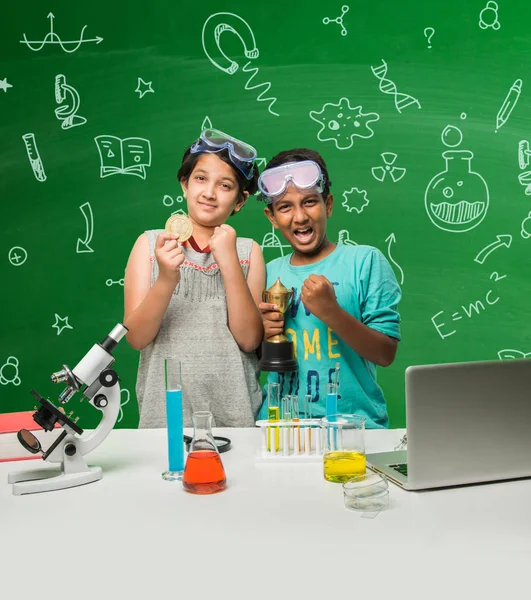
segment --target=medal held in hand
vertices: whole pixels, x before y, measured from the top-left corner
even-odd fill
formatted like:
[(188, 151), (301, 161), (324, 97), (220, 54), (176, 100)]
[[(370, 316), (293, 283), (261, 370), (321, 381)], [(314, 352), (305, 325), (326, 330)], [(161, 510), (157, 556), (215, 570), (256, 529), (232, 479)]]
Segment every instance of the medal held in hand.
[[(294, 344), (283, 333), (271, 337), (262, 343), (262, 356), (259, 364), (259, 368), (264, 371), (277, 372), (288, 372), (298, 370), (297, 362), (294, 356)], [(262, 301), (277, 305), (279, 312), (285, 314), (293, 299), (294, 293), (293, 288), (287, 289), (278, 278), (276, 282), (269, 288), (263, 292)]]
[(193, 232), (193, 226), (192, 222), (187, 215), (181, 214), (176, 214), (169, 217), (165, 225), (165, 231), (171, 234), (177, 236), (177, 241), (181, 243), (187, 241), (191, 236)]

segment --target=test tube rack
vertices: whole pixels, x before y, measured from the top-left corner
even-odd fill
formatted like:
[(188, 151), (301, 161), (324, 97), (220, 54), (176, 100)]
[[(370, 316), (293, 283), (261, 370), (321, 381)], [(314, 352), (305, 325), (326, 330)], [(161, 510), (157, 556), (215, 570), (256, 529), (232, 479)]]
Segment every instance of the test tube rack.
[(257, 456), (257, 460), (268, 462), (310, 462), (323, 460), (323, 433), (320, 419), (301, 419), (288, 421), (281, 420), (277, 421), (259, 420), (255, 424), (260, 427), (261, 441), (260, 452)]

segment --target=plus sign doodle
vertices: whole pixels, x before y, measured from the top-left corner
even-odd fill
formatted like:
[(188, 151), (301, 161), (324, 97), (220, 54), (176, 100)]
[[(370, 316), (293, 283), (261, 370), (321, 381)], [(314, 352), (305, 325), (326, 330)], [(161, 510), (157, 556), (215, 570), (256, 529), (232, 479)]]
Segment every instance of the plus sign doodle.
[(27, 258), (27, 252), (23, 247), (15, 246), (9, 251), (8, 256), (9, 261), (12, 265), (17, 267), (22, 265), (26, 262)]

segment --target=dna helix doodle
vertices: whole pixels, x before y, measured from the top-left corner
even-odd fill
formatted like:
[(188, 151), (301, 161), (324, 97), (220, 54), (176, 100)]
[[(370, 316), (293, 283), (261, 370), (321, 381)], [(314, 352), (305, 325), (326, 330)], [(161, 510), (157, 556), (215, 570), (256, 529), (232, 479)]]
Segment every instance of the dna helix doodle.
[(399, 113), (404, 109), (413, 104), (417, 105), (420, 110), (421, 107), (420, 102), (415, 98), (407, 94), (399, 92), (395, 83), (391, 80), (386, 78), (388, 67), (387, 63), (382, 58), (382, 65), (375, 67), (371, 67), (371, 70), (375, 77), (380, 80), (379, 85), (380, 91), (385, 94), (394, 95), (395, 106)]

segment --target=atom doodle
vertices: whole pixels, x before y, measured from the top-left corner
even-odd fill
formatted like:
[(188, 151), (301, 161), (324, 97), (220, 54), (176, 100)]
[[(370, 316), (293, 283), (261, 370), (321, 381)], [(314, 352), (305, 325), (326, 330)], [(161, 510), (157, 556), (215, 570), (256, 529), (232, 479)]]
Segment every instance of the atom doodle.
[(374, 135), (374, 131), (369, 126), (370, 123), (378, 121), (381, 117), (376, 113), (363, 113), (361, 105), (355, 107), (351, 107), (348, 98), (341, 98), (337, 104), (330, 103), (326, 103), (320, 111), (310, 111), (309, 115), (311, 119), (320, 124), (321, 128), (317, 135), (319, 141), (333, 141), (338, 149), (343, 150), (351, 148), (354, 142), (354, 137), (358, 137), (366, 139), (370, 138)]

